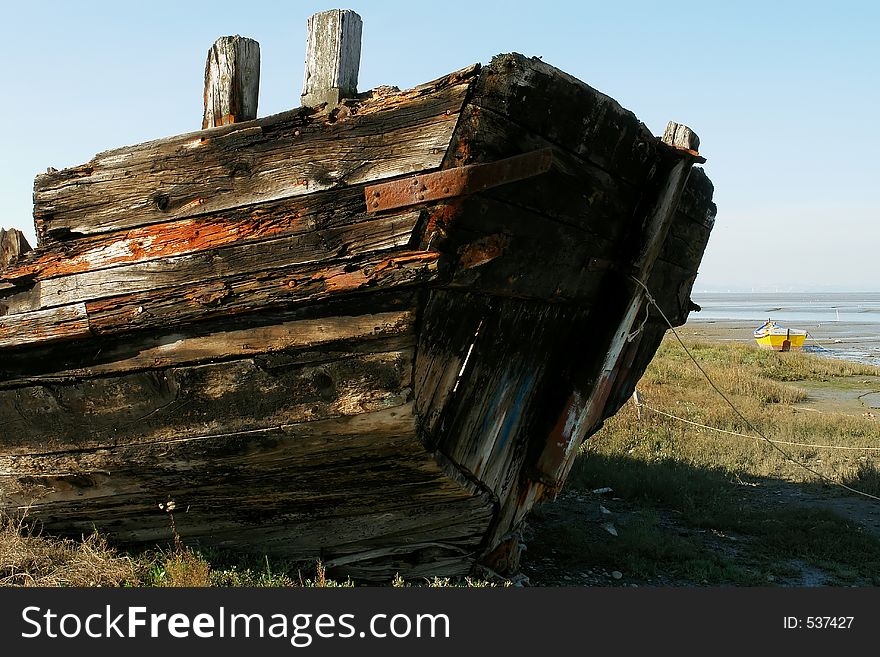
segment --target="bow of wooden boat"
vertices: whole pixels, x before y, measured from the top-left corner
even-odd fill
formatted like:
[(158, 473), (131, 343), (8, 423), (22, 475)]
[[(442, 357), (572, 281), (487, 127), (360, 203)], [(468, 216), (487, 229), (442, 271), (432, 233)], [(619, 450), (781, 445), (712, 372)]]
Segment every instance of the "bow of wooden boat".
[(166, 501), (175, 500), (175, 529), (185, 541), (302, 559), (321, 558), (338, 572), (366, 579), (468, 573), (478, 564), (503, 572), (517, 567), (519, 529), (533, 504), (560, 491), (580, 444), (628, 398), (667, 328), (649, 308), (642, 281), (673, 323), (685, 322), (689, 295), (714, 217), (711, 184), (701, 169), (696, 135), (675, 123), (659, 139), (614, 100), (541, 61), (510, 53), (405, 92), (384, 88), (339, 101), (101, 153), (87, 164), (39, 176), (34, 189), (39, 248), (11, 259), (0, 272), (0, 467), (0, 489), (6, 510), (24, 509), (49, 530), (76, 534), (95, 526), (120, 542), (147, 543), (170, 538)]

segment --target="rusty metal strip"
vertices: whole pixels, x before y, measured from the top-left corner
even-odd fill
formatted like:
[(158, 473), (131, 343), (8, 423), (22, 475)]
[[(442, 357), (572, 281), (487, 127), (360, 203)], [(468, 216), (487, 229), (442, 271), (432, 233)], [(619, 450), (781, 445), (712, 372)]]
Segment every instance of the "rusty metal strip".
[(546, 148), (489, 163), (471, 165), (444, 170), (366, 187), (365, 192), (368, 212), (372, 213), (407, 207), (424, 203), (476, 193), (490, 188), (536, 176), (549, 171), (553, 161), (553, 152), (551, 148)]
[(708, 160), (696, 150), (689, 148), (666, 143), (662, 141), (657, 141), (661, 148), (666, 148), (677, 153), (678, 154), (690, 156), (695, 164), (704, 164)]

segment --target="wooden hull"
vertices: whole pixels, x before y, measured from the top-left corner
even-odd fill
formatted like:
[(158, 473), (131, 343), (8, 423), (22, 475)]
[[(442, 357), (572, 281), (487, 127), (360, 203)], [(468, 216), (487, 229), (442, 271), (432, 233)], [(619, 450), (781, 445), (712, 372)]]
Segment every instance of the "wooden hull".
[[(24, 512), (48, 531), (76, 535), (97, 528), (121, 544), (150, 544), (172, 538), (167, 502), (174, 501), (173, 525), (185, 542), (306, 560), (320, 558), (336, 573), (375, 582), (403, 576), (467, 574), (479, 563), (502, 573), (517, 568), (519, 530), (532, 505), (559, 492), (580, 444), (626, 401), (667, 329), (625, 272), (638, 272), (673, 324), (687, 318), (690, 292), (714, 218), (711, 184), (689, 154), (664, 145), (616, 102), (540, 61), (509, 54), (410, 91), (372, 94), (346, 106), (347, 114), (303, 110), (101, 154), (86, 165), (38, 177), (34, 197), (41, 247), (10, 262), (0, 276), (0, 498), (7, 512)], [(370, 210), (370, 185), (441, 171), (495, 162), (550, 148), (553, 167), (523, 180), (381, 211)], [(646, 244), (657, 247), (646, 264)]]
[(773, 334), (764, 336), (760, 338), (756, 338), (757, 345), (762, 349), (778, 351), (785, 351), (802, 350), (805, 340), (806, 334), (792, 332), (790, 335), (781, 334), (777, 335)]

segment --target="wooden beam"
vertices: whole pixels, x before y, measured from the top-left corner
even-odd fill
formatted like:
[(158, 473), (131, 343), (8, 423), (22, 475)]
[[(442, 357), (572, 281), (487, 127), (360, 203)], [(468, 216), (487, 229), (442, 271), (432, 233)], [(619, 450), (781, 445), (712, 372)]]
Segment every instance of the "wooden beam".
[(41, 306), (45, 308), (151, 291), (183, 284), (193, 286), (229, 276), (259, 277), (259, 273), (291, 266), (313, 264), (325, 261), (331, 264), (341, 258), (349, 258), (407, 247), (419, 216), (417, 211), (394, 216), (393, 221), (377, 220), (361, 222), (350, 226), (302, 233), (261, 242), (248, 242), (186, 255), (174, 256), (102, 269), (91, 270), (41, 281)]
[(284, 352), (286, 360), (326, 360), (344, 353), (387, 350), (411, 343), (415, 324), (415, 309), (409, 308), (385, 312), (301, 319), (234, 329), (219, 329), (198, 333), (192, 329), (172, 327), (162, 334), (127, 336), (124, 341), (101, 341), (98, 348), (92, 342), (90, 351), (77, 352), (76, 346), (63, 345), (63, 355), (56, 351), (52, 354), (54, 367), (42, 374), (33, 367), (26, 371), (26, 376), (16, 377), (26, 367), (25, 358), (42, 358), (46, 350), (35, 356), (34, 351), (13, 355), (4, 352), (0, 389), (64, 382), (73, 378), (92, 379), (106, 375), (205, 363), (211, 363)]
[(247, 273), (201, 283), (192, 281), (176, 287), (110, 298), (87, 304), (90, 328), (95, 334), (108, 335), (143, 329), (154, 329), (183, 323), (255, 312), (263, 312), (271, 308), (300, 306), (357, 292), (371, 294), (383, 289), (410, 287), (436, 281), (440, 277), (439, 266), (440, 254), (435, 252), (407, 251), (387, 253), (377, 253), (366, 259), (342, 259), (332, 262), (273, 269), (257, 275)]
[(665, 130), (662, 140), (666, 144), (682, 150), (690, 151), (695, 153), (699, 151), (700, 139), (688, 126), (669, 121)]
[(205, 67), (204, 90), (204, 109), (202, 129), (256, 119), (259, 90), (260, 58), (259, 44), (254, 40), (236, 35), (220, 37), (209, 50)]
[(41, 242), (80, 237), (200, 215), (418, 172), (439, 167), (448, 147), (466, 94), (478, 69), (470, 67), (429, 84), (404, 92), (377, 93), (359, 103), (345, 120), (301, 109), (243, 124), (225, 126), (105, 152), (84, 165), (36, 177), (34, 216)]
[[(598, 425), (605, 415), (606, 405), (618, 379), (622, 377), (629, 344), (640, 329), (636, 328), (646, 300), (646, 293), (639, 284), (627, 277), (624, 285), (629, 297), (621, 314), (610, 320), (615, 327), (606, 344), (597, 343), (596, 346), (605, 356), (597, 373), (587, 379), (587, 385), (575, 387), (547, 440), (544, 450), (537, 462), (536, 469), (542, 482), (554, 489), (564, 482), (577, 454), (577, 447)], [(665, 243), (694, 160), (689, 156), (683, 154), (667, 163), (660, 186), (639, 238), (640, 246), (632, 262), (631, 277), (641, 282), (647, 282)], [(674, 146), (670, 141), (677, 134), (674, 129), (672, 133), (664, 135), (663, 143)], [(689, 143), (693, 143), (697, 136), (687, 129), (690, 134)]]
[(90, 332), (85, 304), (80, 303), (64, 307), (0, 316), (0, 349), (16, 346), (30, 345), (89, 336)]
[(358, 74), (360, 59), (362, 24), (362, 18), (354, 11), (336, 9), (313, 14), (308, 20), (308, 35), (303, 90), (301, 97), (302, 105), (311, 107), (326, 103), (331, 106), (336, 105), (344, 98), (353, 98), (357, 93)]
[(203, 436), (251, 432), (296, 423), (367, 413), (406, 404), (411, 392), (413, 345), (402, 345), (395, 351), (357, 354), (331, 354), (323, 361), (304, 363), (287, 361), (283, 354), (246, 357), (238, 360), (167, 368), (86, 379), (72, 379), (47, 385), (39, 384), (0, 391), (1, 456), (81, 449), (98, 449), (108, 446), (179, 440)]

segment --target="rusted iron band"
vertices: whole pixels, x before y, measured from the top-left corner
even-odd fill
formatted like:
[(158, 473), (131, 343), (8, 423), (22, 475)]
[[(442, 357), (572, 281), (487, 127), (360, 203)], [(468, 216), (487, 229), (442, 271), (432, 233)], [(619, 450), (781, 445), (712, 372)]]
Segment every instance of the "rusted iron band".
[(549, 171), (553, 161), (552, 148), (546, 148), (489, 163), (471, 165), (444, 170), (366, 187), (365, 192), (368, 212), (373, 213), (402, 208), (429, 202), (476, 193), (490, 188), (536, 176)]

